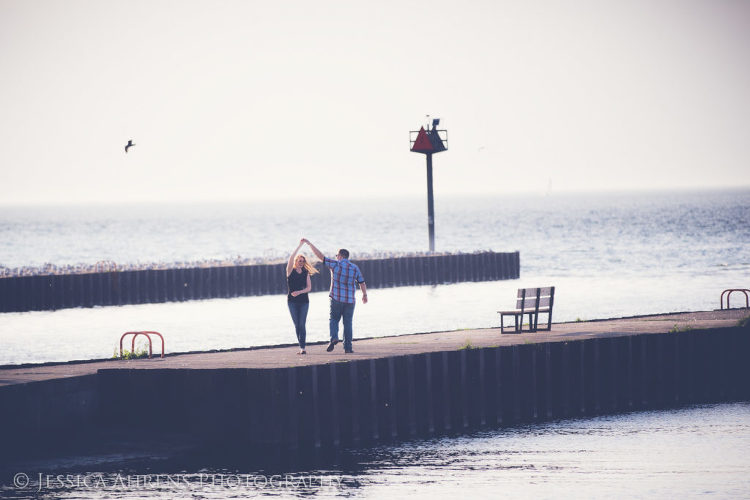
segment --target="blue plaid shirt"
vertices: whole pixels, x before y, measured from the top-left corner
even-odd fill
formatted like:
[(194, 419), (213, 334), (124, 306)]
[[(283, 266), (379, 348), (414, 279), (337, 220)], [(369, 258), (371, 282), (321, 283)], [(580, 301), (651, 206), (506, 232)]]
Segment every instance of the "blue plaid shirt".
[(355, 284), (363, 283), (364, 279), (358, 266), (352, 263), (347, 258), (340, 261), (324, 257), (324, 265), (330, 269), (331, 273), (331, 286), (329, 296), (335, 300), (347, 303), (356, 303), (355, 294)]

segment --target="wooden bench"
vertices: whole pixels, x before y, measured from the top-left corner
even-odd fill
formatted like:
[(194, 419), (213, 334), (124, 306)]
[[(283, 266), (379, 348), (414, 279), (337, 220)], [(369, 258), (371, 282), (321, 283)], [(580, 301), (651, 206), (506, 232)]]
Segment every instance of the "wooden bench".
[(504, 333), (504, 317), (509, 316), (514, 316), (515, 333), (519, 333), (523, 331), (523, 319), (526, 314), (529, 318), (529, 331), (534, 332), (538, 330), (538, 318), (540, 313), (547, 313), (547, 327), (540, 330), (551, 331), (551, 322), (555, 287), (530, 288), (518, 289), (517, 294), (516, 310), (497, 311), (501, 316), (501, 333)]

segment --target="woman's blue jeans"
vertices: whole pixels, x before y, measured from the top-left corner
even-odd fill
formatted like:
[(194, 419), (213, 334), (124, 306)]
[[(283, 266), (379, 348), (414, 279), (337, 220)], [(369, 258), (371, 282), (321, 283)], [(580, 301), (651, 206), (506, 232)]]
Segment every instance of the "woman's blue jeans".
[(294, 324), (299, 345), (301, 349), (305, 349), (306, 343), (306, 319), (309, 307), (309, 302), (288, 302), (289, 310)]

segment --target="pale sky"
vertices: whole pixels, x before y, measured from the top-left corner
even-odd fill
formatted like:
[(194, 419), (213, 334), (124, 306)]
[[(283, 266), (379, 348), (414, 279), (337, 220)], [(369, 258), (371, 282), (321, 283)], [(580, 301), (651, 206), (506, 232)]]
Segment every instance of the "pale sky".
[[(426, 123), (426, 115), (441, 118), (441, 128), (448, 129), (448, 150), (434, 157), (436, 196), (454, 194), (750, 186), (750, 0), (394, 1), (222, 1), (0, 0), (0, 203), (240, 200), (334, 196), (425, 195), (425, 156), (409, 152), (409, 132)], [(130, 138), (137, 144), (126, 154), (123, 148)]]

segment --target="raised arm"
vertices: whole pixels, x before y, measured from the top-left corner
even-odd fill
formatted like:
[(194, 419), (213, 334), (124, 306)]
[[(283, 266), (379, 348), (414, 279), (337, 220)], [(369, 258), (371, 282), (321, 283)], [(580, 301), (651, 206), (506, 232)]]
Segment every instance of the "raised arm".
[(316, 257), (322, 261), (324, 261), (325, 257), (323, 253), (307, 239), (303, 238), (301, 242), (308, 244), (310, 247), (312, 251), (316, 256)]
[(300, 242), (296, 249), (292, 252), (290, 256), (287, 264), (286, 271), (287, 277), (291, 274), (294, 264), (295, 257), (297, 253), (304, 243), (305, 239), (301, 240), (300, 241)]

